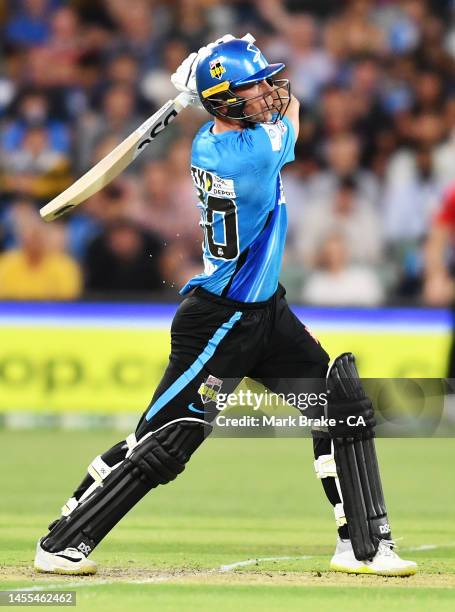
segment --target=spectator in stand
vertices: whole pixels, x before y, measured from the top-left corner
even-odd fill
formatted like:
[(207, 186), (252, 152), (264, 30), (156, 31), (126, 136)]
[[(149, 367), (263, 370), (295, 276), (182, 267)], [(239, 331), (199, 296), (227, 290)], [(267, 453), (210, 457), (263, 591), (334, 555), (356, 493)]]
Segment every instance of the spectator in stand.
[[(440, 186), (433, 173), (431, 149), (423, 145), (406, 158), (393, 160), (394, 166), (389, 168), (386, 178), (383, 203), (385, 236), (389, 243), (394, 243), (398, 241), (421, 240), (426, 235), (432, 215), (436, 212), (440, 199)], [(399, 168), (399, 163), (403, 165)]]
[(361, 150), (359, 138), (353, 133), (343, 133), (332, 137), (325, 142), (325, 146), (321, 153), (321, 157), (326, 169), (314, 175), (310, 180), (309, 190), (311, 199), (332, 199), (341, 181), (348, 179), (355, 182), (360, 195), (365, 199), (374, 204), (378, 202), (379, 189), (377, 180), (371, 172), (362, 168), (360, 164)]
[(361, 144), (359, 159), (360, 163), (365, 167), (371, 168), (374, 163), (381, 136), (391, 128), (391, 122), (381, 103), (380, 94), (383, 71), (377, 58), (371, 55), (365, 55), (352, 62), (347, 70), (346, 83), (349, 94), (349, 103), (352, 109), (353, 117), (353, 128)]
[(418, 113), (433, 113), (437, 114), (442, 112), (443, 100), (444, 100), (443, 91), (443, 84), (440, 75), (429, 70), (425, 70), (418, 74), (415, 84), (415, 111)]
[(355, 119), (354, 109), (347, 89), (333, 84), (331, 84), (321, 92), (320, 103), (318, 109), (321, 134), (318, 136), (322, 139), (337, 136), (352, 131)]
[(89, 245), (85, 261), (86, 275), (86, 290), (94, 293), (115, 294), (151, 293), (164, 290), (164, 286), (160, 268), (160, 259), (163, 247), (159, 237), (143, 230), (130, 220), (120, 219), (107, 225), (104, 231)]
[(29, 128), (24, 134), (19, 148), (8, 152), (2, 151), (2, 172), (0, 176), (0, 183), (5, 193), (23, 195), (34, 198), (43, 204), (53, 198), (71, 184), (72, 180), (68, 158), (60, 152), (53, 149), (49, 140), (49, 134), (45, 127), (38, 126)]
[(171, 27), (170, 34), (171, 38), (180, 38), (189, 48), (197, 50), (200, 47), (201, 41), (210, 39), (210, 32), (207, 22), (207, 2), (204, 0), (181, 0), (172, 4), (172, 12), (171, 14), (173, 27)]
[(350, 252), (353, 262), (363, 264), (374, 265), (380, 262), (382, 251), (382, 241), (379, 212), (371, 201), (365, 199), (361, 194), (352, 178), (346, 178), (341, 180), (333, 196), (311, 202), (305, 209), (301, 219), (299, 231), (300, 241), (298, 245), (301, 260), (308, 269), (316, 264), (320, 247), (327, 235), (335, 231), (341, 235), (350, 246)]
[(340, 60), (366, 53), (370, 53), (381, 56), (387, 51), (387, 42), (383, 31), (374, 23), (373, 4), (368, 0), (352, 0), (344, 4), (344, 7), (338, 15), (328, 20), (324, 34), (325, 46), (332, 55)]
[(159, 31), (159, 26), (155, 19), (154, 6), (147, 0), (107, 0), (106, 7), (110, 17), (116, 25), (116, 31), (105, 51), (108, 58), (116, 55), (120, 52), (132, 54), (138, 61), (141, 73), (161, 64), (161, 50), (165, 33)]
[(142, 222), (150, 230), (161, 234), (168, 243), (178, 238), (179, 242), (189, 236), (189, 240), (196, 239), (200, 243), (202, 235), (198, 226), (199, 214), (195, 204), (196, 197), (187, 165), (188, 141), (177, 141), (174, 145), (168, 160), (153, 161), (148, 164), (145, 170), (144, 191), (143, 195), (144, 203)]
[(23, 197), (11, 201), (8, 206), (4, 207), (0, 221), (0, 226), (3, 238), (3, 245), (5, 249), (16, 249), (20, 246), (18, 234), (21, 227), (26, 227), (29, 222), (32, 223), (37, 219), (36, 210), (36, 205), (33, 200)]
[(46, 65), (46, 70), (48, 83), (60, 87), (73, 87), (79, 81), (78, 66), (79, 61), (85, 48), (83, 34), (81, 30), (78, 15), (72, 7), (68, 6), (62, 6), (53, 13), (50, 19), (51, 33), (49, 39), (42, 48)]
[[(423, 300), (425, 304), (434, 307), (444, 307), (451, 306), (454, 318), (454, 331), (455, 329), (455, 206), (455, 184), (454, 182), (444, 195), (441, 207), (433, 221), (426, 245), (425, 252), (425, 272), (423, 292)], [(452, 336), (452, 343), (450, 351), (447, 377), (455, 379), (455, 332)]]
[(31, 214), (24, 214), (17, 217), (19, 221), (16, 233), (19, 243), (18, 248), (8, 250), (0, 255), (0, 299), (21, 300), (70, 300), (78, 298), (81, 294), (82, 284), (82, 278), (81, 271), (78, 265), (69, 255), (64, 252), (65, 231), (63, 226), (56, 223), (46, 227), (35, 212)]
[(5, 37), (8, 42), (17, 45), (30, 46), (43, 44), (48, 40), (50, 33), (49, 15), (50, 13), (50, 0), (24, 0), (21, 2), (16, 2), (16, 9), (6, 24), (5, 33)]
[(21, 49), (14, 47), (13, 48), (5, 46), (2, 56), (2, 69), (0, 75), (0, 119), (2, 119), (17, 95), (21, 85), (21, 81), (23, 66), (23, 58), (25, 54)]
[(136, 100), (133, 91), (128, 86), (121, 84), (113, 84), (105, 93), (100, 114), (89, 112), (83, 115), (80, 119), (78, 128), (76, 145), (77, 151), (78, 166), (80, 173), (90, 168), (94, 149), (103, 136), (114, 136), (120, 142), (139, 126), (143, 118), (136, 114)]
[(316, 267), (304, 284), (302, 298), (306, 303), (330, 306), (344, 306), (348, 305), (365, 306), (377, 306), (384, 300), (384, 291), (377, 274), (373, 268), (364, 265), (351, 263), (346, 240), (341, 234), (333, 233), (327, 237), (320, 248), (316, 258)]
[(433, 154), (434, 148), (440, 140), (443, 130), (443, 123), (441, 118), (434, 114), (425, 113), (416, 116), (411, 134), (410, 146), (398, 150), (391, 158), (385, 175), (382, 210), (385, 239), (388, 245), (388, 259), (395, 268), (398, 295), (413, 296), (420, 292), (423, 268), (422, 246), (429, 229), (431, 219), (438, 208), (441, 196), (442, 186), (436, 175)]
[(293, 92), (296, 97), (307, 104), (314, 103), (320, 91), (335, 75), (335, 64), (332, 57), (320, 44), (317, 25), (312, 16), (303, 12), (291, 14), (286, 11), (282, 3), (276, 0), (268, 0), (257, 5), (262, 16), (282, 36), (273, 43), (265, 47), (267, 56), (271, 56), (274, 61), (284, 61), (287, 65), (289, 78), (293, 86)]
[(170, 77), (176, 70), (181, 63), (190, 52), (188, 48), (182, 40), (176, 38), (170, 40), (165, 44), (163, 52), (163, 61), (161, 65), (154, 68), (145, 74), (144, 78), (141, 84), (141, 89), (143, 94), (152, 105), (158, 108), (170, 99), (175, 97), (175, 88), (170, 81)]
[(97, 73), (97, 79), (91, 88), (90, 105), (98, 112), (101, 110), (104, 97), (108, 90), (114, 85), (120, 85), (130, 90), (134, 93), (135, 101), (135, 105), (138, 111), (148, 116), (156, 110), (149, 99), (146, 97), (140, 75), (138, 60), (130, 53), (121, 51), (118, 55), (114, 56), (102, 64), (103, 68), (103, 74), (101, 79)]
[(385, 33), (388, 49), (395, 55), (404, 55), (413, 52), (417, 48), (421, 38), (421, 32), (425, 19), (428, 18), (425, 2), (421, 0), (401, 0), (398, 2), (390, 3), (386, 3), (385, 6), (376, 11), (375, 20)]
[(1, 147), (5, 152), (9, 152), (13, 151), (19, 147), (28, 128), (38, 126), (46, 129), (50, 146), (53, 150), (68, 154), (70, 147), (70, 131), (68, 126), (63, 122), (57, 119), (53, 118), (49, 105), (49, 101), (45, 93), (37, 89), (31, 89), (23, 90), (11, 106), (12, 119), (6, 123), (2, 131), (1, 138)]
[[(455, 29), (453, 26), (453, 18), (454, 10), (452, 6), (452, 16), (444, 23), (443, 19), (442, 8), (439, 6), (436, 14), (431, 15), (427, 13), (421, 24), (421, 38), (419, 46), (416, 51), (415, 58), (418, 64), (425, 66), (428, 70), (441, 75), (444, 83), (449, 83), (453, 81), (453, 76), (455, 72), (455, 56), (450, 54), (450, 49), (445, 47), (445, 34), (444, 29), (448, 26), (447, 31), (453, 33)], [(420, 3), (425, 7), (427, 3)]]

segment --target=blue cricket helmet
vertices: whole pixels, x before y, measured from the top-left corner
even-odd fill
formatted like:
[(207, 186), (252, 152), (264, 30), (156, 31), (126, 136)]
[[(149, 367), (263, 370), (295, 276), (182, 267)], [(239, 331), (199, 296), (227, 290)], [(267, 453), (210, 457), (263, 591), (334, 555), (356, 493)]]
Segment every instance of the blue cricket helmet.
[[(274, 93), (274, 104), (268, 104), (270, 110), (273, 114), (272, 124), (284, 114), (290, 100), (289, 82), (287, 80), (273, 81), (272, 77), (285, 68), (283, 63), (269, 64), (259, 49), (253, 43), (240, 39), (235, 39), (228, 42), (219, 44), (213, 48), (211, 53), (200, 61), (196, 69), (196, 84), (199, 97), (203, 106), (210, 114), (225, 118), (240, 119), (252, 122), (259, 122), (255, 115), (262, 115), (262, 112), (247, 116), (244, 112), (245, 105), (248, 100), (236, 94), (236, 89), (262, 81), (266, 79), (273, 88), (268, 94), (261, 94), (258, 98)], [(278, 89), (287, 89), (287, 96), (280, 95)]]

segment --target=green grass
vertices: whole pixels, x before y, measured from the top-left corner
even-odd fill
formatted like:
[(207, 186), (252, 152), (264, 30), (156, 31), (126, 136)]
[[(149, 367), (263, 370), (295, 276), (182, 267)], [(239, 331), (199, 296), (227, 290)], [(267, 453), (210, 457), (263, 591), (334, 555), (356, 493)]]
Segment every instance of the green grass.
[[(379, 440), (377, 444), (394, 536), (399, 539), (403, 556), (419, 561), (420, 574), (408, 579), (346, 576), (327, 572), (328, 562), (333, 551), (335, 531), (332, 511), (313, 472), (311, 441), (295, 439), (209, 439), (190, 461), (184, 474), (170, 484), (152, 491), (122, 522), (91, 555), (100, 565), (100, 574), (92, 578), (71, 578), (34, 575), (31, 569), (35, 542), (72, 492), (91, 459), (118, 440), (114, 432), (2, 431), (0, 435), (1, 460), (0, 545), (0, 584), (2, 589), (48, 586), (77, 590), (79, 610), (158, 610), (239, 610), (300, 610), (313, 604), (316, 609), (386, 610), (454, 610), (455, 601), (455, 551), (453, 466), (455, 459), (455, 443), (452, 439), (404, 440)], [(262, 561), (225, 572), (218, 571), (221, 566), (248, 559), (309, 556), (305, 559)], [(429, 544), (436, 548), (409, 551)]]

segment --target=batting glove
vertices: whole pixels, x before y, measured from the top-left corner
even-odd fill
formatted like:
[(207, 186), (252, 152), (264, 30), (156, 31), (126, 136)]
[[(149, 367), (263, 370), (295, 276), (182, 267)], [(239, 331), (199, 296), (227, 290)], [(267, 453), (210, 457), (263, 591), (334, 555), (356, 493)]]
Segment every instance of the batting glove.
[[(191, 105), (202, 107), (197, 91), (196, 82), (196, 69), (199, 61), (211, 54), (212, 50), (218, 45), (236, 39), (232, 34), (227, 34), (212, 43), (200, 48), (198, 52), (193, 52), (188, 56), (171, 76), (171, 81), (177, 90), (188, 94)], [(255, 38), (249, 32), (241, 39), (252, 43), (255, 42)]]

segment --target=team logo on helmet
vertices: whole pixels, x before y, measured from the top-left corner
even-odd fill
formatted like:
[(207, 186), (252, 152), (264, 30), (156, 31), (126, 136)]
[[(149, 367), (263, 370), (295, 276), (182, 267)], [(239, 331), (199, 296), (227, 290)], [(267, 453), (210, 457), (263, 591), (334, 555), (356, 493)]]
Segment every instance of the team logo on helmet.
[(210, 67), (210, 75), (214, 78), (221, 79), (223, 74), (226, 72), (226, 69), (221, 62), (221, 61), (218, 57), (217, 59), (210, 61), (209, 65)]

